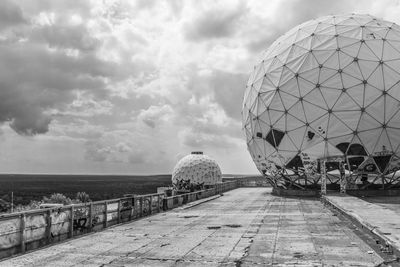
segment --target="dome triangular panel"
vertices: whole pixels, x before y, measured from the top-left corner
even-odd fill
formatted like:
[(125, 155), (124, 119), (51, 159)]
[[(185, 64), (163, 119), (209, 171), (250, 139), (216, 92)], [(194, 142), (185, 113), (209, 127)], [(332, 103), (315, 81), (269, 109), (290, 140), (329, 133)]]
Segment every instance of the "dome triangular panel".
[(328, 128), (327, 132), (329, 137), (335, 137), (343, 135), (351, 134), (353, 132), (351, 128), (349, 127), (333, 113), (329, 116)]
[(328, 109), (332, 109), (338, 100), (342, 93), (342, 91), (340, 90), (321, 87), (321, 90), (320, 90), (327, 104)]
[(338, 111), (334, 113), (336, 117), (350, 129), (353, 131), (356, 131), (358, 126), (359, 120), (361, 116), (361, 111), (357, 110), (353, 111)]
[(382, 129), (377, 142), (372, 153), (375, 155), (384, 155), (390, 153), (390, 155), (393, 151), (392, 145), (389, 139), (386, 129)]
[(353, 100), (352, 96), (344, 92), (342, 92), (332, 109), (332, 110), (336, 112), (339, 111), (357, 111), (361, 110), (361, 106), (356, 102)]
[(379, 128), (381, 127), (381, 124), (374, 118), (369, 114), (367, 112), (363, 112), (360, 119), (358, 126), (358, 131), (362, 131)]
[(383, 61), (393, 60), (397, 60), (400, 59), (400, 54), (399, 50), (394, 47), (391, 43), (390, 41), (386, 41), (385, 43), (384, 41), (383, 52), (383, 58), (382, 56)]

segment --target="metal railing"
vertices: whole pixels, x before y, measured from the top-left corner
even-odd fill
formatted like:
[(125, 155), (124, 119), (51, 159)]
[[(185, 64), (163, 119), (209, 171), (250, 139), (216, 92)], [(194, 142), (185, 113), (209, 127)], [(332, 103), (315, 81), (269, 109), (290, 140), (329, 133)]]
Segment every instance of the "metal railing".
[(100, 201), (57, 207), (0, 215), (0, 259), (31, 250), (77, 236), (104, 229), (110, 226), (130, 221), (150, 215), (178, 207), (187, 203), (222, 193), (239, 187), (240, 183), (235, 181), (218, 184), (214, 188), (168, 197), (161, 193), (126, 197), (115, 199)]

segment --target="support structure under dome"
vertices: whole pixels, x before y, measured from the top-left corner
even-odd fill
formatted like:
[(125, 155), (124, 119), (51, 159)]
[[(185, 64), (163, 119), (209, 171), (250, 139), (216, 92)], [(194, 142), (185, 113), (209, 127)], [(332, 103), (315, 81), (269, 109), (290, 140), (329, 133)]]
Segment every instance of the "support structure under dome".
[(268, 48), (259, 64), (255, 66), (247, 84), (243, 102), (242, 115), (243, 126), (249, 151), (257, 167), (267, 178), (274, 187), (288, 189), (321, 189), (325, 184), (328, 189), (350, 189), (354, 190), (371, 189), (400, 189), (400, 176), (396, 173), (400, 168), (400, 27), (394, 23), (378, 19), (369, 15), (350, 14), (350, 15), (328, 16), (306, 22), (294, 28), (279, 38)]
[(262, 172), (273, 187), (277, 188), (295, 190), (314, 190), (324, 192), (328, 190), (335, 190), (343, 193), (349, 190), (393, 190), (400, 189), (400, 176), (395, 172), (388, 174), (378, 173), (376, 165), (369, 159), (360, 167), (364, 169), (355, 168), (354, 164), (352, 170), (348, 170), (349, 160), (354, 159), (350, 157), (331, 157), (317, 160), (316, 172), (312, 173), (305, 172), (304, 168), (282, 169), (274, 173)]

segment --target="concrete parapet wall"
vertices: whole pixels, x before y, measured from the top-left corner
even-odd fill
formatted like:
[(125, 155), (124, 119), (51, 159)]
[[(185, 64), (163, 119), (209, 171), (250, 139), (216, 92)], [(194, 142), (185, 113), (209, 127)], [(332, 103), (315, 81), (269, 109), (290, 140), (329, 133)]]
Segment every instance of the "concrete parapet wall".
[(52, 208), (42, 209), (2, 215), (0, 217), (0, 259), (35, 249), (73, 237), (85, 234), (94, 231), (98, 231), (113, 225), (133, 220), (163, 211), (175, 208), (191, 202), (225, 192), (239, 187), (240, 183), (233, 181), (219, 184), (212, 188), (205, 190), (170, 197), (166, 197), (163, 193), (136, 196), (132, 196), (116, 199)]
[(389, 189), (385, 190), (346, 190), (346, 193), (353, 196), (362, 197), (366, 197), (385, 196), (400, 196), (400, 190), (398, 189)]
[(264, 180), (250, 181), (246, 180), (240, 181), (241, 185), (241, 187), (271, 187), (271, 186), (265, 178)]
[(375, 238), (382, 244), (386, 244), (391, 251), (398, 255), (400, 254), (400, 238), (399, 240), (400, 233), (397, 226), (400, 218), (399, 214), (389, 209), (386, 209), (380, 206), (346, 194), (338, 194), (334, 195), (326, 195), (321, 197), (321, 202), (330, 207), (336, 210), (351, 220), (354, 224), (366, 229), (373, 234)]
[(320, 195), (320, 191), (318, 190), (295, 190), (289, 189), (273, 188), (272, 193), (272, 194), (280, 196), (284, 196), (303, 197), (319, 197)]

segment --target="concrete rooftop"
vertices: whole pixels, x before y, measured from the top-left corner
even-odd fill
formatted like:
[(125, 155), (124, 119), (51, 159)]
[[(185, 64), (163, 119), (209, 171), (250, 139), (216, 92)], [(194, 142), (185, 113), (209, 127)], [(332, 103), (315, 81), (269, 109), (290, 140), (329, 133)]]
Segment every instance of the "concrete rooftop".
[(370, 230), (374, 232), (384, 240), (389, 242), (394, 248), (400, 251), (400, 206), (399, 197), (376, 197), (366, 198), (367, 202), (361, 199), (353, 196), (337, 194), (329, 195), (325, 197), (330, 203), (355, 220)]
[(180, 208), (94, 233), (1, 262), (0, 266), (107, 266), (111, 267), (122, 266), (251, 266), (255, 265), (292, 266), (375, 266), (383, 262), (382, 258), (377, 254), (337, 216), (336, 216), (317, 199), (284, 198), (270, 195), (270, 188), (240, 188), (226, 193), (222, 197), (188, 208)]

